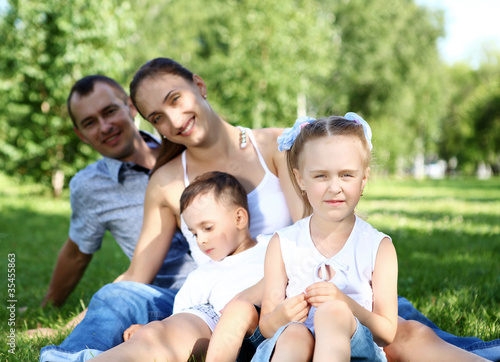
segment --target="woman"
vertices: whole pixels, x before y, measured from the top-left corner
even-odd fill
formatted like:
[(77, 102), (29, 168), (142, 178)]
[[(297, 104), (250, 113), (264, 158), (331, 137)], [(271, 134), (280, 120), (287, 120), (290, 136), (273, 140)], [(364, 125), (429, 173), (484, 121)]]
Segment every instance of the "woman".
[[(179, 211), (180, 195), (191, 179), (208, 171), (223, 171), (234, 175), (243, 185), (248, 193), (250, 213), (250, 230), (253, 238), (260, 233), (270, 233), (302, 217), (303, 207), (291, 184), (283, 154), (278, 151), (276, 140), (283, 130), (270, 128), (257, 130), (242, 129), (231, 125), (222, 119), (211, 107), (207, 99), (207, 86), (201, 78), (170, 59), (158, 58), (147, 63), (139, 69), (130, 85), (130, 94), (133, 102), (140, 114), (153, 125), (162, 136), (162, 152), (153, 171), (146, 193), (143, 228), (130, 267), (117, 281), (129, 281), (148, 283), (153, 279), (170, 246), (170, 241), (177, 227), (182, 229), (191, 247), (195, 260), (199, 262), (203, 260), (196, 252), (196, 242), (183, 226)], [(136, 283), (124, 282), (106, 286), (94, 296), (89, 306), (89, 311), (83, 322), (85, 334), (79, 332), (80, 324), (61, 346), (72, 338), (71, 348), (65, 345), (67, 350), (95, 355), (120, 343), (121, 333), (133, 323), (144, 324), (152, 320), (167, 316), (171, 311), (155, 307), (160, 301), (171, 307), (174, 298), (151, 286)], [(412, 352), (425, 350), (434, 351), (436, 361), (478, 361), (476, 356), (443, 342), (428, 328), (416, 322), (407, 323), (401, 320), (394, 346), (394, 355), (403, 360), (408, 356), (413, 360), (419, 355)], [(143, 352), (129, 355), (138, 360), (151, 360), (165, 348), (162, 322), (154, 322), (143, 328), (129, 341), (119, 347)], [(103, 322), (103, 315), (118, 314), (122, 324), (107, 328), (105, 338), (101, 338), (98, 332)], [(125, 311), (110, 311), (106, 305), (116, 303), (117, 296), (122, 300), (133, 299), (132, 306)], [(206, 341), (192, 341), (204, 351)], [(403, 299), (406, 308), (416, 312), (409, 302)], [(41, 361), (50, 360), (42, 349)], [(169, 345), (175, 350), (175, 340), (169, 339)], [(248, 296), (258, 302), (262, 295)], [(399, 329), (405, 332), (400, 338)], [(431, 361), (427, 356), (422, 361)], [(114, 315), (109, 319), (116, 320)], [(93, 326), (91, 333), (89, 325)]]

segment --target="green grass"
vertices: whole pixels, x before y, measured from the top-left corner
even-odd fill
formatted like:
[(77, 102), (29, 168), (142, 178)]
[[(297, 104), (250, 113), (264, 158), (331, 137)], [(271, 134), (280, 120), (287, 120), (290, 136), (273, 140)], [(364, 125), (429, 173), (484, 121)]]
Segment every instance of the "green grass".
[[(106, 235), (101, 250), (95, 254), (89, 267), (82, 280), (63, 307), (59, 309), (50, 307), (42, 310), (39, 306), (45, 294), (60, 247), (67, 240), (70, 215), (69, 192), (65, 192), (60, 199), (54, 199), (46, 189), (32, 185), (20, 185), (0, 172), (0, 267), (2, 307), (0, 311), (0, 332), (2, 344), (0, 348), (0, 361), (37, 361), (40, 348), (48, 344), (59, 344), (66, 336), (50, 339), (42, 338), (32, 341), (20, 336), (20, 332), (40, 325), (46, 327), (60, 327), (81, 311), (88, 303), (93, 294), (102, 286), (111, 281), (126, 269), (129, 261), (110, 235)], [(5, 307), (8, 299), (7, 290), (7, 276), (8, 254), (16, 253), (16, 269), (15, 276), (17, 308), (16, 317), (16, 333), (18, 337), (16, 345), (16, 355), (9, 354), (5, 340), (9, 333), (9, 312)]]
[[(446, 331), (462, 336), (476, 336), (486, 340), (500, 337), (500, 231), (500, 180), (452, 180), (432, 181), (394, 180), (373, 178), (368, 185), (358, 209), (359, 213), (366, 216), (369, 222), (392, 237), (398, 251), (399, 265), (399, 294), (409, 299), (420, 310)], [(0, 361), (34, 361), (38, 359), (40, 348), (48, 344), (59, 344), (65, 336), (47, 339), (30, 340), (20, 337), (20, 332), (38, 325), (57, 327), (63, 325), (86, 306), (94, 292), (104, 284), (111, 281), (128, 266), (128, 260), (109, 236), (105, 239), (102, 248), (95, 256), (81, 283), (61, 309), (49, 308), (42, 310), (38, 307), (45, 293), (59, 249), (67, 237), (70, 213), (67, 191), (60, 199), (54, 199), (42, 188), (32, 185), (20, 185), (0, 172), (0, 267), (3, 280), (7, 280), (7, 254), (16, 253), (16, 332), (18, 336), (15, 356), (10, 354), (3, 338), (0, 348)], [(0, 308), (0, 336), (7, 336), (9, 331), (7, 308)], [(2, 282), (2, 298), (5, 304), (8, 299), (6, 284)]]
[(368, 215), (369, 222), (392, 237), (398, 253), (399, 267), (398, 294), (407, 298), (422, 312), (443, 329), (459, 336), (477, 336), (487, 340), (500, 338), (500, 179), (484, 181), (470, 180), (413, 181), (376, 180), (369, 184), (359, 208), (360, 212)]

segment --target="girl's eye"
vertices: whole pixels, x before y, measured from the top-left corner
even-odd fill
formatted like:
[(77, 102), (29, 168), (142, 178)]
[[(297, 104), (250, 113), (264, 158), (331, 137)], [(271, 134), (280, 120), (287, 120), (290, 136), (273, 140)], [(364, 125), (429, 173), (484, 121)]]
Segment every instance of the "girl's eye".
[(320, 174), (313, 177), (317, 179), (327, 177), (324, 175)]
[(205, 231), (211, 231), (213, 227), (211, 226), (207, 227), (205, 227)]
[(342, 174), (341, 177), (344, 178), (348, 178), (353, 176), (350, 174)]
[(180, 97), (181, 96), (174, 96), (172, 99), (172, 104), (175, 104)]

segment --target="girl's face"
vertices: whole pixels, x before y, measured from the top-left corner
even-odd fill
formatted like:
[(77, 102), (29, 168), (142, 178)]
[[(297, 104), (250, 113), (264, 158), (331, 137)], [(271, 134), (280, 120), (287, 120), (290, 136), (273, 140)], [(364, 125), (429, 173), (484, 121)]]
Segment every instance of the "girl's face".
[(197, 75), (193, 75), (193, 83), (179, 76), (171, 74), (162, 74), (143, 80), (138, 89), (136, 98), (138, 108), (143, 116), (153, 125), (158, 132), (170, 141), (188, 146), (198, 144), (204, 139), (207, 129), (207, 120), (210, 108), (209, 104), (203, 97), (206, 93), (206, 86), (203, 80)]
[(294, 174), (301, 189), (306, 191), (308, 199), (314, 211), (314, 214), (332, 222), (340, 222), (353, 214), (355, 208), (358, 203), (369, 174), (369, 167), (365, 165), (364, 151), (361, 141), (354, 136), (328, 136), (309, 141), (305, 144), (299, 159), (299, 169), (294, 169)]

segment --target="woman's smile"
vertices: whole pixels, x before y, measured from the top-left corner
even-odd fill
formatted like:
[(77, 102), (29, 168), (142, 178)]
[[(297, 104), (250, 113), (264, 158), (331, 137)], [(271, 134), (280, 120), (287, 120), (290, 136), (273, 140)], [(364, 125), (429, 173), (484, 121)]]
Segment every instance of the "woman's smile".
[(184, 126), (178, 134), (182, 136), (187, 136), (191, 134), (195, 124), (195, 117), (193, 116)]

